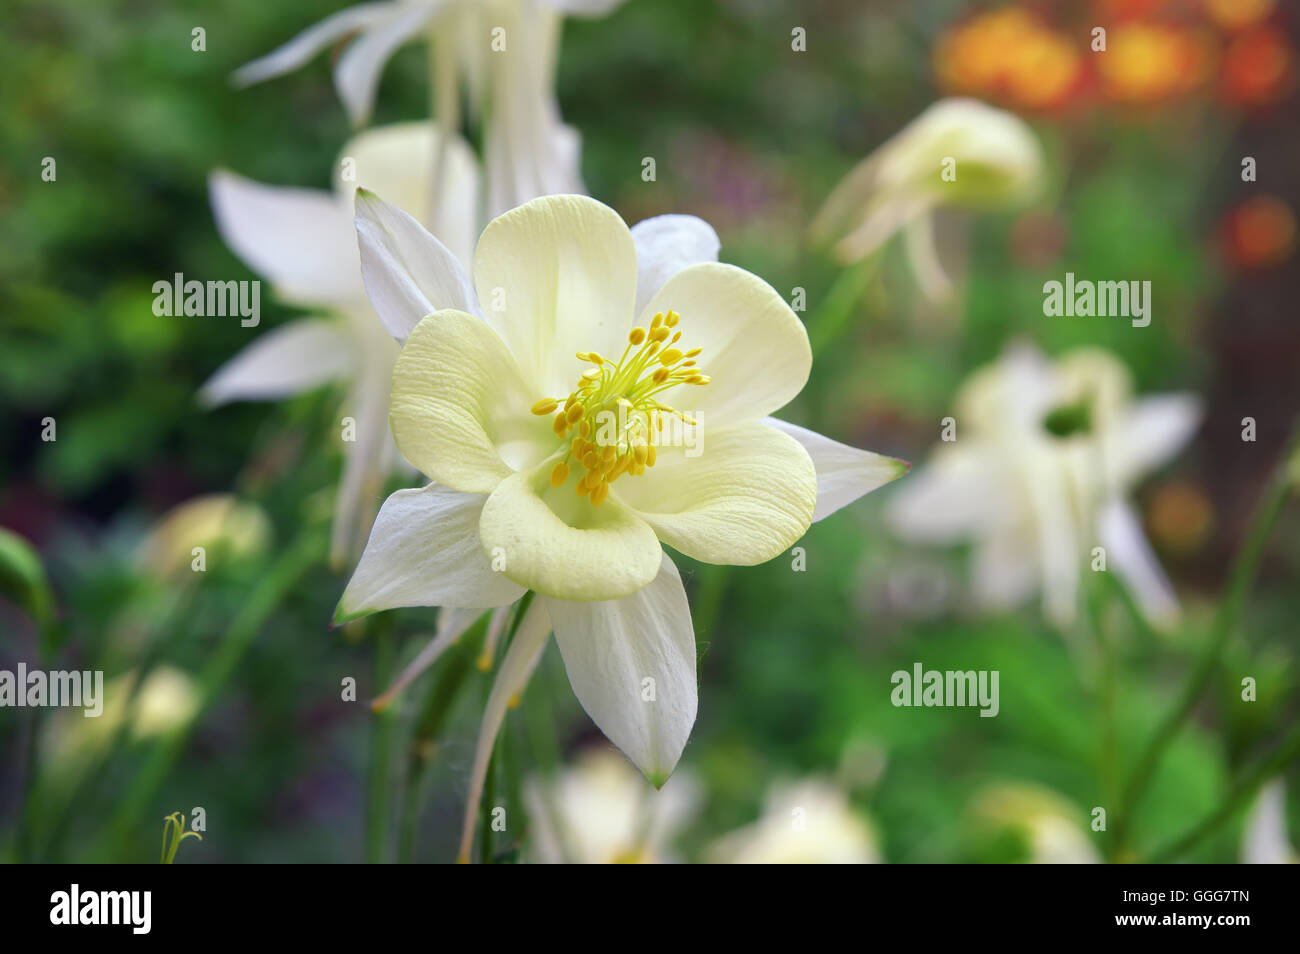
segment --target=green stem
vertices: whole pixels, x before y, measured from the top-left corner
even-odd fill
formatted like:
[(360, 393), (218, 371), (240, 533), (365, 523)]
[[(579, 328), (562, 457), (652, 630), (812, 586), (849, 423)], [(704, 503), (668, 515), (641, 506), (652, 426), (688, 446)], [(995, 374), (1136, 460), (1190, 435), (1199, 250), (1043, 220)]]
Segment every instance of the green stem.
[(1256, 514), (1244, 545), (1231, 570), (1226, 598), (1221, 602), (1212, 624), (1206, 648), (1196, 669), (1172, 709), (1168, 712), (1139, 756), (1133, 773), (1120, 801), (1115, 835), (1116, 849), (1123, 850), (1136, 808), (1150, 784), (1164, 751), (1177, 735), (1216, 671), (1226, 644), (1235, 631), (1273, 529), (1291, 491), (1290, 463), (1300, 437), (1300, 427), (1296, 427), (1285, 447), (1264, 500)]
[[(388, 822), (391, 799), (390, 773), (395, 711), (387, 706), (384, 711), (372, 714), (366, 809), (366, 862), (372, 864), (384, 863), (387, 859)], [(372, 630), (376, 644), (375, 675), (374, 686), (381, 687), (388, 685), (392, 677), (394, 657), (394, 639), (390, 613), (376, 617)]]
[(854, 308), (878, 270), (881, 255), (877, 254), (843, 270), (832, 284), (821, 305), (806, 324), (809, 328), (810, 345), (813, 356), (819, 355), (826, 346), (837, 337), (853, 313)]
[[(1117, 660), (1115, 644), (1104, 619), (1105, 603), (1100, 580), (1089, 578), (1085, 592), (1087, 616), (1096, 640), (1099, 659), (1099, 669), (1097, 698), (1100, 729), (1099, 736), (1098, 771), (1102, 804), (1115, 805), (1118, 794), (1116, 711)], [(1119, 847), (1113, 838), (1107, 840), (1106, 853), (1113, 861)]]
[(1267, 781), (1300, 757), (1300, 729), (1295, 729), (1269, 757), (1258, 764), (1234, 786), (1222, 804), (1187, 833), (1153, 853), (1147, 863), (1167, 863), (1185, 854), (1226, 820)]
[(405, 782), (399, 820), (398, 862), (410, 863), (414, 860), (419, 811), (426, 780), (435, 750), (435, 742), (468, 675), (473, 671), (488, 621), (486, 614), (472, 626), (456, 645), (449, 649), (438, 665), (439, 670), (416, 720), (408, 746)]
[(325, 551), (325, 541), (318, 528), (304, 532), (282, 555), (264, 576), (228, 629), (197, 680), (198, 707), (191, 718), (159, 739), (145, 764), (137, 773), (125, 798), (108, 823), (108, 852), (111, 860), (123, 860), (130, 852), (132, 835), (141, 816), (180, 756), (193, 728), (212, 705), (228, 679), (281, 599), (308, 569), (319, 562)]

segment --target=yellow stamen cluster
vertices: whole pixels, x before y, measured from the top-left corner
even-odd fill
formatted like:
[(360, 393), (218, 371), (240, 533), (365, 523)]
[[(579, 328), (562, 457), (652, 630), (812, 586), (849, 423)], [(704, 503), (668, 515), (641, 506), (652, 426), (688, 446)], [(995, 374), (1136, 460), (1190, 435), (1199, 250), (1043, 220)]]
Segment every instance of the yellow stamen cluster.
[(610, 485), (624, 474), (639, 475), (656, 463), (658, 437), (668, 416), (678, 417), (685, 425), (696, 425), (693, 419), (656, 399), (662, 392), (681, 384), (703, 386), (711, 381), (695, 360), (702, 349), (683, 350), (677, 346), (682, 332), (675, 330), (681, 318), (674, 310), (654, 315), (649, 328), (632, 328), (622, 357), (613, 362), (594, 352), (577, 352), (578, 359), (595, 365), (583, 373), (574, 391), (563, 400), (542, 397), (531, 408), (537, 416), (554, 414), (553, 429), (558, 438), (569, 441), (569, 449), (550, 474), (550, 484), (557, 488), (567, 483), (572, 467), (581, 466), (585, 472), (576, 487), (577, 496), (587, 496), (596, 507), (607, 497)]

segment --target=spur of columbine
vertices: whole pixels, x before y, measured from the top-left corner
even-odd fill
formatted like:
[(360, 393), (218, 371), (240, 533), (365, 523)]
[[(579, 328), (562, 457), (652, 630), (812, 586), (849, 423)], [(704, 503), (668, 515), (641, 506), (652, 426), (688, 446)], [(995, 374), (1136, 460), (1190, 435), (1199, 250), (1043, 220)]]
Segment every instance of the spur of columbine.
[(629, 229), (615, 211), (586, 196), (555, 196), (534, 200), (490, 222), (476, 247), (472, 284), (457, 262), (409, 216), (363, 191), (356, 200), (363, 275), (372, 302), (390, 330), (410, 329), (392, 376), (390, 424), (399, 450), (434, 483), (388, 497), (336, 612), (337, 623), (396, 606), (433, 605), (455, 608), (462, 622), (476, 610), (502, 607), (528, 597), (488, 701), (471, 785), (467, 822), (472, 820), (491, 748), (509, 700), (520, 693), (553, 629), (573, 690), (598, 727), (657, 785), (663, 785), (681, 755), (697, 711), (696, 652), (686, 593), (661, 543), (703, 563), (751, 565), (770, 560), (793, 545), (812, 523), (905, 472), (906, 463), (855, 449), (769, 416), (799, 394), (810, 373), (811, 353), (804, 327), (774, 288), (741, 268), (716, 262), (717, 234), (694, 216), (662, 216)]

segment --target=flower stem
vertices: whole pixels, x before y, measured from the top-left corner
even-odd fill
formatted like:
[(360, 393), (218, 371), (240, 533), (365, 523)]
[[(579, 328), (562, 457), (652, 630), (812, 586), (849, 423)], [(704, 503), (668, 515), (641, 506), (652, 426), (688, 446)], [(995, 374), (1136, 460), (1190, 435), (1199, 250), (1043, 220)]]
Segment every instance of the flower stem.
[(1177, 735), (1216, 671), (1229, 638), (1236, 631), (1246, 598), (1254, 581), (1268, 541), (1292, 489), (1290, 463), (1300, 437), (1300, 426), (1296, 426), (1285, 446), (1264, 499), (1255, 516), (1242, 549), (1238, 555), (1230, 573), (1226, 596), (1219, 606), (1211, 627), (1205, 650), (1198, 665), (1172, 709), (1168, 712), (1139, 756), (1132, 776), (1121, 797), (1115, 833), (1116, 850), (1122, 850), (1131, 827), (1136, 807), (1150, 784), (1164, 751)]
[(815, 358), (827, 345), (837, 337), (852, 314), (855, 306), (877, 272), (881, 255), (877, 254), (843, 270), (832, 284), (821, 305), (808, 322), (811, 352)]
[[(392, 794), (390, 782), (395, 711), (387, 706), (383, 711), (372, 714), (366, 809), (366, 862), (372, 864), (384, 863), (387, 859), (388, 824)], [(392, 677), (394, 666), (394, 640), (391, 615), (384, 614), (375, 618), (372, 630), (375, 646), (374, 686), (386, 686)]]

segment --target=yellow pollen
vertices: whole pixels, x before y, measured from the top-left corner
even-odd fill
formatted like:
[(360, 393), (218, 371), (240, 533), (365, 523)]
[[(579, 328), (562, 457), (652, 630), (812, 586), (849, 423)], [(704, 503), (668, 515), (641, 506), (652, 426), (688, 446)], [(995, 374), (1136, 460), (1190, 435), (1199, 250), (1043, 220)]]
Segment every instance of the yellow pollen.
[(575, 494), (586, 497), (597, 507), (608, 497), (610, 484), (625, 474), (638, 475), (656, 464), (658, 442), (668, 416), (676, 417), (685, 425), (694, 425), (696, 421), (662, 401), (663, 393), (677, 386), (709, 382), (692, 358), (701, 353), (700, 347), (685, 351), (676, 345), (683, 333), (675, 329), (683, 319), (675, 310), (655, 314), (648, 327), (634, 327), (629, 333), (623, 355), (614, 362), (593, 351), (576, 351), (577, 358), (594, 366), (583, 371), (574, 390), (565, 399), (541, 398), (532, 407), (538, 416), (554, 413), (553, 430), (568, 446), (559, 454), (550, 474), (550, 485), (564, 487), (575, 468), (581, 468)]

